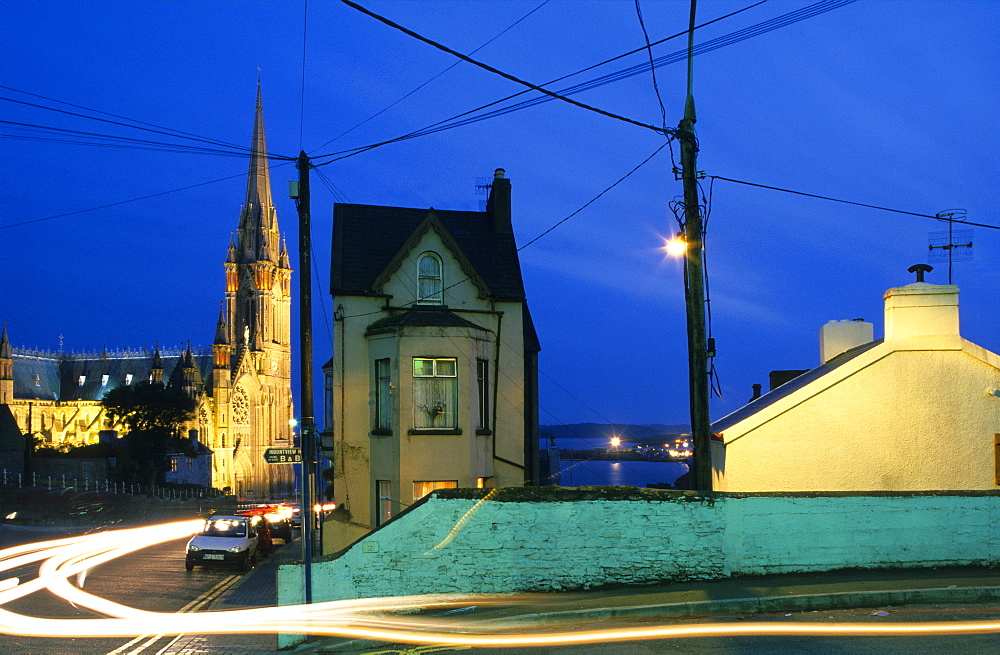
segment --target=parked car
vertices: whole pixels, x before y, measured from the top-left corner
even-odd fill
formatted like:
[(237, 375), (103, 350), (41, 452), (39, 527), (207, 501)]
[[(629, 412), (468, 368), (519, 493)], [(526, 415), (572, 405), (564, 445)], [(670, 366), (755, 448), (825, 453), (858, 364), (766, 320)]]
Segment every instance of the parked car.
[(229, 516), (215, 515), (206, 520), (201, 530), (188, 541), (185, 559), (185, 567), (189, 572), (197, 565), (237, 565), (242, 571), (248, 571), (253, 567), (258, 554), (260, 537), (257, 528), (253, 525), (251, 517), (243, 516)]
[(290, 542), (292, 538), (291, 531), (293, 527), (291, 523), (292, 507), (285, 505), (262, 505), (238, 513), (239, 516), (257, 516), (262, 517), (267, 520), (270, 530), (271, 536), (282, 539), (286, 543)]

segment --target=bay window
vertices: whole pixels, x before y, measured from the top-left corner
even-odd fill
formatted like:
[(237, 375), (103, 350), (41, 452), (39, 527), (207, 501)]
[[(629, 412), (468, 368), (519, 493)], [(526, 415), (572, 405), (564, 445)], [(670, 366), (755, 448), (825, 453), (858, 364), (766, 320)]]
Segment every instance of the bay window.
[(413, 358), (413, 401), (414, 409), (413, 424), (415, 429), (457, 429), (458, 411), (457, 358)]

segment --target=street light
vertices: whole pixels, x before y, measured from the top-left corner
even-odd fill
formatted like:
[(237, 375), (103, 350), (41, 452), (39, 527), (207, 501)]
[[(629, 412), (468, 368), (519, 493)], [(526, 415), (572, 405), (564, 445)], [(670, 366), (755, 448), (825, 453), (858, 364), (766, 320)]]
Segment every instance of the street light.
[(619, 436), (615, 435), (611, 438), (610, 442), (612, 447), (616, 449), (620, 446), (621, 442), (621, 438)]
[(670, 239), (665, 242), (664, 249), (669, 256), (676, 257), (683, 257), (687, 251), (688, 245), (684, 238), (682, 233), (678, 233), (676, 237)]

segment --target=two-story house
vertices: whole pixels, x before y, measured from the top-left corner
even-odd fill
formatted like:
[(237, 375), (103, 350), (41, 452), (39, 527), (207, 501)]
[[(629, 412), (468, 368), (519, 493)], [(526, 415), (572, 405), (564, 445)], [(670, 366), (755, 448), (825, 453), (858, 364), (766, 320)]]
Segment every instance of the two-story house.
[(355, 541), (434, 489), (453, 487), (504, 487), (536, 483), (538, 474), (537, 352), (541, 349), (527, 306), (511, 219), (510, 182), (497, 168), (485, 212), (451, 211), (348, 204), (334, 205), (331, 290), (335, 312), (334, 354), (325, 368), (328, 389), (325, 450), (333, 462), (333, 493), (340, 510), (324, 528), (324, 552), (333, 552)]

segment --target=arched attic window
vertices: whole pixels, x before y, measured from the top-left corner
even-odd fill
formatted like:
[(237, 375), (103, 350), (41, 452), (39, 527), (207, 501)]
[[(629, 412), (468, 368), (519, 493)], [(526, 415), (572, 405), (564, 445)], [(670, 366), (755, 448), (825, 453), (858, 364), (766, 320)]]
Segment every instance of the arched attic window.
[(418, 259), (418, 279), (417, 304), (426, 304), (439, 305), (443, 304), (443, 267), (440, 257), (432, 252), (424, 252)]

